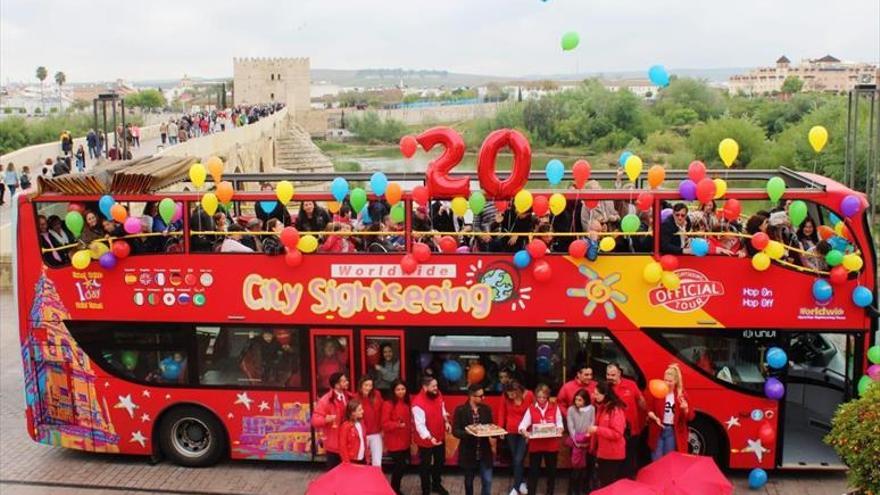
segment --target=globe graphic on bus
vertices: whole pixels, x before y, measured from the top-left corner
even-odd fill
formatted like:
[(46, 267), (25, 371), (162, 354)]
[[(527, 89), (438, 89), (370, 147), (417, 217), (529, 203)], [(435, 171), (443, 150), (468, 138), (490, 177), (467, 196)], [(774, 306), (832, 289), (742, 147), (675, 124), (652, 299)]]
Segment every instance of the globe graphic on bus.
[(493, 294), (492, 303), (498, 303), (506, 301), (512, 297), (514, 288), (514, 283), (512, 277), (506, 270), (499, 268), (492, 268), (483, 273), (480, 279), (480, 283), (487, 285), (492, 288)]

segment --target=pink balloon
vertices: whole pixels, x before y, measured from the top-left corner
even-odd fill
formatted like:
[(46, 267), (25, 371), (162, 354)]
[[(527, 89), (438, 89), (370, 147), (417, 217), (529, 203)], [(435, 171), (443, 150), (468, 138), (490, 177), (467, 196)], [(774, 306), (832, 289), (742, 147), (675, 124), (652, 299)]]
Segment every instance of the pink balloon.
[(142, 229), (142, 225), (139, 217), (128, 217), (124, 223), (124, 230), (129, 234), (135, 234), (140, 233)]
[(467, 246), (459, 246), (456, 250), (457, 253), (462, 254), (468, 253), (470, 252), (470, 248)]
[(171, 220), (172, 223), (177, 221), (183, 218), (183, 205), (181, 202), (177, 202), (176, 204), (175, 202), (175, 212)]
[(874, 364), (867, 368), (867, 374), (872, 380), (876, 381), (880, 381), (880, 364)]

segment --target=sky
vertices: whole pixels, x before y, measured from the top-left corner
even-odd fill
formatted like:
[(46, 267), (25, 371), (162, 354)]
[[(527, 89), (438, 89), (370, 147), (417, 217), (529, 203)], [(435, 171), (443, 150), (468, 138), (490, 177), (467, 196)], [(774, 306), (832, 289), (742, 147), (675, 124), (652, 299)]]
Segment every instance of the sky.
[[(169, 0), (132, 1), (128, 0), (1, 0), (0, 5), (0, 81), (34, 81), (36, 66), (45, 65), (51, 75), (64, 70), (68, 81), (175, 79), (186, 75), (202, 77), (232, 77), (232, 57), (310, 57), (312, 68), (339, 69), (392, 68), (448, 70), (454, 72), (515, 77), (524, 75), (639, 70), (658, 63), (670, 68), (705, 69), (770, 65), (783, 53), (794, 61), (831, 54), (841, 59), (877, 63), (880, 59), (880, 0), (867, 0), (633, 0)], [(559, 39), (567, 30), (579, 33), (581, 42), (576, 51), (563, 53)]]

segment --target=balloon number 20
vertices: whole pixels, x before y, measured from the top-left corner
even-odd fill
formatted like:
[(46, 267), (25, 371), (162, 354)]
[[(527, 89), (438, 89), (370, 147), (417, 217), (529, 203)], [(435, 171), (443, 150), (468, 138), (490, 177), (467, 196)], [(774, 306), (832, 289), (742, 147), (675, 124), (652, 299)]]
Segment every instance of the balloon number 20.
[[(514, 197), (516, 193), (525, 187), (528, 181), (531, 164), (531, 149), (527, 138), (519, 132), (511, 129), (500, 129), (489, 134), (483, 143), (478, 155), (477, 170), (480, 185), (488, 197), (495, 200), (506, 200)], [(453, 129), (446, 127), (436, 127), (427, 130), (415, 138), (427, 152), (439, 143), (445, 147), (444, 153), (429, 164), (426, 179), (430, 193), (438, 197), (450, 198), (459, 196), (467, 198), (470, 194), (469, 186), (471, 178), (467, 176), (456, 178), (449, 177), (449, 173), (464, 157), (465, 145), (461, 136)], [(503, 180), (499, 179), (496, 170), (496, 159), (499, 152), (505, 148), (510, 148), (514, 156), (512, 169), (508, 177)]]

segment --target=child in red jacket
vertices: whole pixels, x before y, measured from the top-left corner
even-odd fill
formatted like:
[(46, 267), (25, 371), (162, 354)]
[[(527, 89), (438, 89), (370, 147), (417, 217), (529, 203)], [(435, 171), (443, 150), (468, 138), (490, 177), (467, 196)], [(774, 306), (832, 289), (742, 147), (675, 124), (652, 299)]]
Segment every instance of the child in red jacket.
[(366, 438), (365, 427), (363, 423), (364, 408), (358, 399), (353, 398), (347, 403), (345, 414), (346, 419), (341, 428), (339, 434), (339, 446), (342, 463), (356, 463), (363, 464), (369, 456), (369, 450)]
[(593, 395), (598, 409), (595, 425), (591, 426), (588, 430), (593, 438), (597, 461), (597, 469), (600, 487), (608, 486), (621, 478), (621, 469), (626, 458), (626, 446), (625, 433), (627, 422), (624, 410), (626, 406), (615, 393), (611, 384), (603, 381), (598, 383)]

